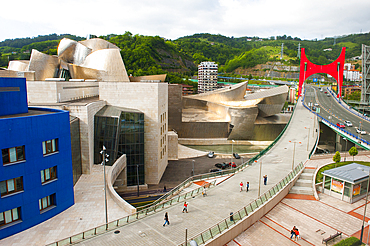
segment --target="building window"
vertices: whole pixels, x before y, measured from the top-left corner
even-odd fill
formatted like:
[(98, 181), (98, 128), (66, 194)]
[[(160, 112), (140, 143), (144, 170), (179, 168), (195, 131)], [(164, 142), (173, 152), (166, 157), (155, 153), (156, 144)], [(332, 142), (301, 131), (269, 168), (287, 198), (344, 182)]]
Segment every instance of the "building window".
[(49, 196), (47, 196), (41, 199), (39, 199), (39, 207), (40, 211), (44, 210), (45, 209), (55, 205), (55, 194)]
[(23, 177), (18, 177), (16, 178), (7, 180), (0, 182), (0, 186), (1, 196), (3, 196), (17, 192), (22, 191), (23, 189)]
[(50, 153), (58, 152), (58, 139), (51, 139), (53, 140), (49, 140), (42, 142), (43, 151), (43, 155), (52, 154)]
[(17, 146), (19, 147), (15, 147), (4, 149), (2, 149), (2, 153), (3, 165), (15, 162), (24, 160), (25, 159), (25, 155), (24, 146)]
[(13, 222), (21, 219), (20, 216), (20, 207), (16, 208), (13, 209), (9, 210), (8, 210), (4, 212), (0, 212), (0, 227)]
[(47, 169), (41, 170), (41, 182), (43, 183), (53, 180), (57, 178), (56, 170), (56, 166), (52, 167)]

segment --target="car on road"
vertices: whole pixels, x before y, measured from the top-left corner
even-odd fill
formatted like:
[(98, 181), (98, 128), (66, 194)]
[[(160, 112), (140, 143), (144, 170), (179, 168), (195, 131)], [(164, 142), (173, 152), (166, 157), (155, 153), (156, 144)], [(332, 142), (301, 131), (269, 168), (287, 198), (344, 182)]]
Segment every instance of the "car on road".
[(314, 103), (314, 106), (317, 107), (320, 105), (318, 103)]
[(315, 153), (316, 154), (327, 154), (331, 152), (327, 149), (322, 149), (318, 147), (317, 146)]
[(326, 94), (327, 94), (327, 91), (323, 92)]
[(239, 157), (238, 153), (233, 153), (234, 158), (239, 159), (240, 159), (240, 155)]
[(211, 151), (206, 155), (210, 158), (213, 158), (214, 157), (214, 153), (215, 152)]
[(230, 162), (229, 165), (230, 166), (233, 168), (236, 168), (237, 167), (235, 163), (236, 162)]
[(222, 170), (217, 168), (213, 169), (210, 169), (209, 172), (222, 172)]
[(366, 135), (366, 131), (362, 130), (358, 128), (356, 130), (357, 133), (362, 135)]
[(346, 126), (351, 127), (353, 126), (351, 122), (347, 120), (345, 120), (344, 123)]
[(345, 125), (339, 122), (335, 125), (340, 128), (345, 128)]
[(230, 164), (223, 162), (225, 163), (219, 163), (215, 164), (215, 167), (223, 169), (225, 169), (230, 166)]

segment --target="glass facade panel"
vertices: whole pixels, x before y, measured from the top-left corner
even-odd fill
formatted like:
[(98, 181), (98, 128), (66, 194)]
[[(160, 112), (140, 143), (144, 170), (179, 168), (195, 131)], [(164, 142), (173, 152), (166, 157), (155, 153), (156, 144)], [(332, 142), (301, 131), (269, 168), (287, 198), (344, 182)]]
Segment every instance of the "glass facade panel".
[[(139, 184), (144, 184), (145, 180), (144, 171), (144, 114), (138, 111), (136, 112), (131, 112), (132, 110), (109, 106), (106, 106), (95, 115), (95, 138), (94, 163), (102, 163), (102, 157), (100, 153), (104, 144), (106, 148), (106, 152), (109, 156), (109, 161), (105, 165), (112, 165), (121, 155), (126, 154), (127, 162), (127, 185), (136, 185), (139, 179)], [(137, 173), (137, 167), (139, 170)], [(137, 176), (139, 173), (139, 178)]]

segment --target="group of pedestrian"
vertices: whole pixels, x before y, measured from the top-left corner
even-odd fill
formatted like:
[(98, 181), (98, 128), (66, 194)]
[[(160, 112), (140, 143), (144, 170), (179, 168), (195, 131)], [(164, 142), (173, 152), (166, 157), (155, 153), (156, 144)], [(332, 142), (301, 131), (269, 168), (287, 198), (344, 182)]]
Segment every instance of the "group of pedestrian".
[(292, 240), (294, 235), (296, 241), (297, 240), (300, 238), (299, 233), (299, 231), (297, 227), (295, 225), (291, 231), (291, 237), (290, 237)]
[[(249, 182), (246, 182), (245, 187), (246, 192), (250, 191), (249, 190)], [(240, 182), (240, 192), (243, 191), (244, 183), (242, 182)]]
[[(164, 221), (165, 221), (163, 225), (164, 227), (167, 223), (167, 225), (170, 225), (168, 214), (168, 212), (166, 212), (164, 217)], [(184, 203), (182, 212), (184, 213), (184, 212), (188, 213), (188, 203), (185, 201)]]

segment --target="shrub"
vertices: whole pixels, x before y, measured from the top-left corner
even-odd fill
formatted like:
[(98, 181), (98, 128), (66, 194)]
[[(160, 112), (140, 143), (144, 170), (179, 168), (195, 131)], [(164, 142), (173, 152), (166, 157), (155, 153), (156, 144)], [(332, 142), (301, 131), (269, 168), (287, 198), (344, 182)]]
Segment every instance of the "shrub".
[(333, 246), (357, 246), (362, 244), (360, 240), (358, 238), (354, 237), (349, 237), (345, 239), (344, 239), (338, 243)]

